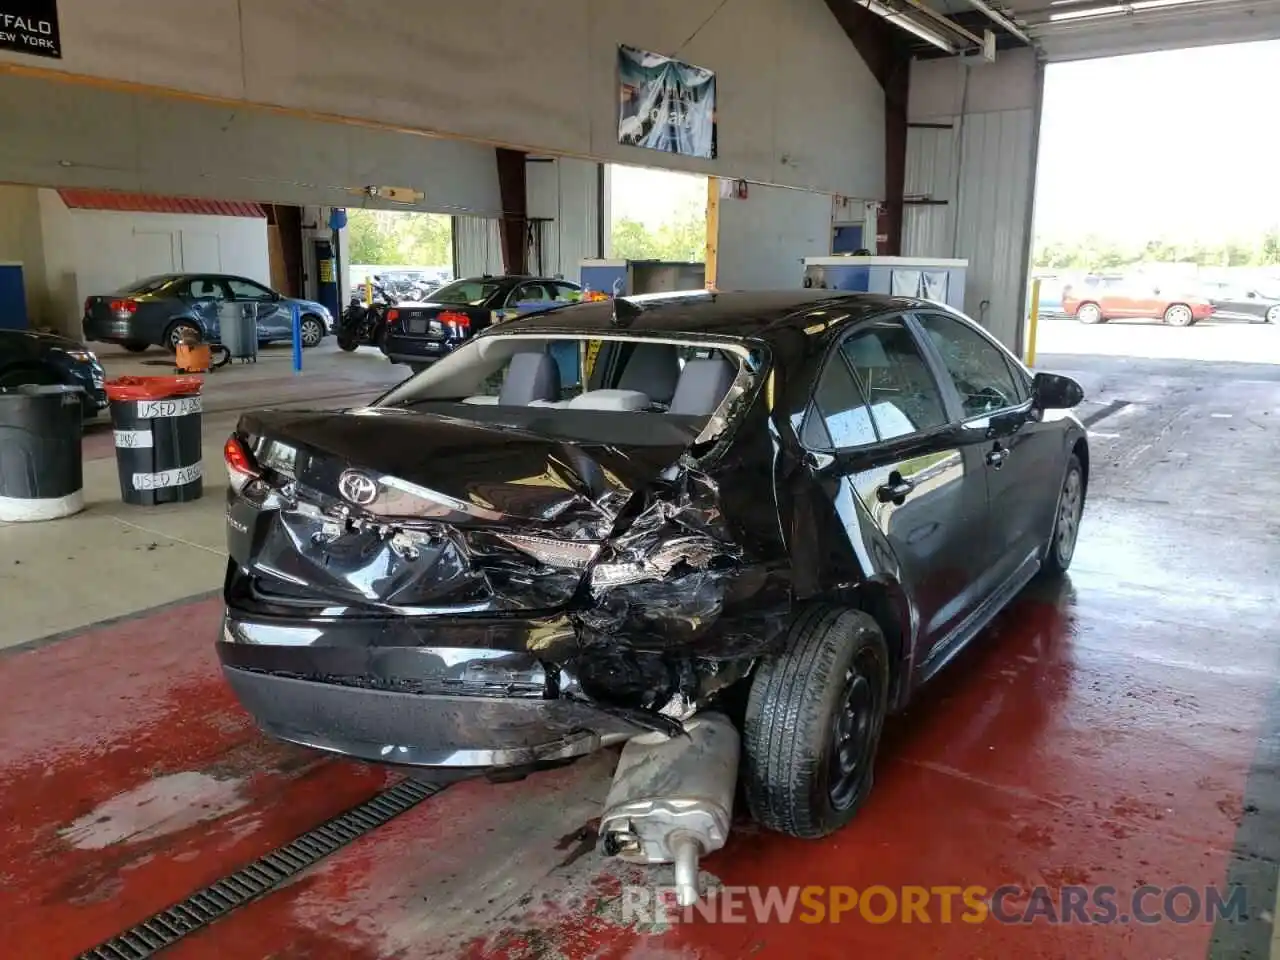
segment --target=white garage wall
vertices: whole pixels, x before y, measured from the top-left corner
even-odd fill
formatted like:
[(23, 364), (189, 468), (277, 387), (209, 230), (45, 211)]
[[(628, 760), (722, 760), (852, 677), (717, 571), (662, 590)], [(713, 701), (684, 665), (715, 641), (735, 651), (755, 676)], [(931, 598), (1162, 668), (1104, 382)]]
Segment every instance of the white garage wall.
[[(883, 92), (822, 0), (473, 0), (410, 5), (402, 0), (190, 0), (59, 0), (64, 59), (38, 61), (40, 68), (129, 81), (224, 98), (388, 123), (553, 153), (691, 170), (869, 198), (883, 196)], [(620, 42), (672, 55), (718, 72), (719, 161), (698, 161), (617, 145), (616, 47)], [(34, 62), (20, 54), (0, 53), (0, 60)]]
[[(496, 216), (500, 211), (495, 152), (491, 148), (457, 141), (295, 117), (262, 109), (226, 106), (0, 74), (0, 116), (4, 116), (4, 134), (0, 139), (0, 181), (38, 185), (101, 188), (168, 195), (334, 206), (374, 205), (452, 214), (463, 213)], [(370, 200), (360, 192), (368, 185), (410, 187), (426, 194), (422, 203), (408, 206)]]
[(803, 257), (828, 255), (831, 251), (833, 202), (831, 195), (751, 184), (747, 199), (721, 198), (719, 206), (719, 226), (716, 275), (716, 285), (719, 290), (799, 289), (803, 279)]
[(34, 189), (0, 184), (0, 262), (22, 262), (29, 322), (35, 326), (42, 325), (48, 312), (43, 246), (37, 193)]
[(56, 279), (49, 298), (61, 312), (48, 318), (49, 324), (72, 333), (77, 329), (81, 305), (88, 295), (110, 293), (135, 280), (148, 275), (172, 271), (216, 271), (244, 276), (270, 285), (266, 219), (257, 218), (185, 215), (67, 209), (54, 190), (42, 190), (36, 223), (45, 225), (45, 264)]
[(968, 259), (965, 310), (1013, 350), (1021, 350), (1027, 274), (1031, 243), (1031, 224), (1043, 73), (1031, 50), (1003, 52), (994, 64), (956, 58), (913, 62), (908, 113), (908, 122), (937, 125), (908, 129), (905, 195), (945, 201), (945, 205), (907, 205), (904, 217), (903, 255)]

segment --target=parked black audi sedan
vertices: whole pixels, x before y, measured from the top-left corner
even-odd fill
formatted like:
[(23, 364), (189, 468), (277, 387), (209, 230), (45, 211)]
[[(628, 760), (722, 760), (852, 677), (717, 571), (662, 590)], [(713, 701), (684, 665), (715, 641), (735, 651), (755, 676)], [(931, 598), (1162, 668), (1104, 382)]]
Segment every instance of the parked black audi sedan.
[(80, 342), (56, 334), (25, 330), (0, 329), (0, 388), (19, 386), (26, 384), (78, 386), (83, 389), (82, 402), (85, 418), (93, 418), (109, 405), (105, 390), (105, 373), (97, 357)]
[(868, 794), (883, 720), (950, 661), (1037, 573), (1061, 574), (1072, 560), (1089, 478), (1087, 433), (1069, 409), (1083, 398), (1074, 380), (1030, 371), (975, 323), (935, 303), (829, 290), (763, 293), (696, 293), (579, 304), (500, 324), (365, 408), (340, 412), (282, 410), (244, 415), (225, 449), (231, 479), (224, 631), (217, 646), (227, 680), (259, 725), (276, 737), (372, 761), (441, 767), (526, 768), (579, 756), (649, 729), (677, 733), (696, 712), (718, 705), (739, 722), (746, 797), (761, 824), (798, 836), (823, 836), (849, 820)]
[(528, 310), (544, 309), (580, 300), (581, 287), (566, 280), (514, 275), (470, 278), (455, 281), (435, 290), (425, 302), (401, 302), (388, 311), (385, 336), (379, 346), (391, 362), (406, 364), (416, 373), (450, 353), (472, 336), (497, 322), (508, 319)]

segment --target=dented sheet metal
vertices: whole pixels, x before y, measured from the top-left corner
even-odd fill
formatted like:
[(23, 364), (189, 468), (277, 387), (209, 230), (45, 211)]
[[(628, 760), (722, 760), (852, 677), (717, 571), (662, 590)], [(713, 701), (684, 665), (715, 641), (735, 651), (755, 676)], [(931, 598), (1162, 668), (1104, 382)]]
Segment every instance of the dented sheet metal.
[[(387, 406), (343, 413), (282, 411), (245, 415), (237, 428), (262, 466), (262, 475), (229, 499), (228, 622), (219, 654), (236, 689), (254, 687), (241, 671), (390, 696), (493, 697), (577, 704), (601, 717), (582, 749), (620, 730), (679, 732), (682, 722), (748, 673), (755, 659), (777, 646), (790, 612), (790, 575), (773, 500), (776, 451), (760, 409), (748, 416), (754, 439), (728, 445), (729, 424), (741, 421), (759, 394), (756, 361), (744, 363), (717, 415), (690, 429), (670, 424), (644, 442), (568, 440), (506, 424)], [(336, 702), (329, 714), (347, 719), (300, 732), (281, 722), (258, 718), (272, 733), (375, 759), (382, 747), (349, 736), (352, 714)], [(477, 725), (470, 707), (438, 722), (456, 748), (448, 757), (483, 756), (484, 725), (507, 722), (489, 707)], [(541, 756), (536, 723), (524, 716), (501, 739)], [(546, 719), (547, 736), (564, 737), (563, 716)]]

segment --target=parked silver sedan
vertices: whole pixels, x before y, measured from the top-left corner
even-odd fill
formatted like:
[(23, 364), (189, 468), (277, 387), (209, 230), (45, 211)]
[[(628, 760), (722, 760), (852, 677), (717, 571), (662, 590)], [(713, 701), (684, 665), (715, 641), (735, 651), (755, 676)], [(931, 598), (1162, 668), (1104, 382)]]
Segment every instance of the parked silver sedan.
[(1265, 323), (1280, 324), (1280, 292), (1274, 291), (1269, 295), (1253, 287), (1221, 281), (1204, 282), (1204, 292), (1214, 307), (1213, 319), (1239, 320), (1254, 323)]

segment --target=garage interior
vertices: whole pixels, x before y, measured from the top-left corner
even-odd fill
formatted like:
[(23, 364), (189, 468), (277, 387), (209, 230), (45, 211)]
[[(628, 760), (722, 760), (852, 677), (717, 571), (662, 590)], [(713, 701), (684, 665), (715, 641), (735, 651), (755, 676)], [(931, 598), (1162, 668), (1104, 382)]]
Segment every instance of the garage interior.
[[(854, 957), (1280, 957), (1280, 700), (1276, 626), (1280, 481), (1269, 468), (1280, 436), (1280, 365), (1181, 358), (1144, 361), (1039, 352), (1033, 368), (1071, 375), (1086, 391), (1076, 412), (1090, 432), (1089, 508), (1069, 576), (1028, 586), (954, 664), (884, 728), (873, 795), (852, 824), (824, 840), (802, 841), (757, 828), (739, 805), (728, 845), (701, 862), (709, 899), (737, 891), (739, 916), (668, 923), (627, 913), (624, 890), (670, 884), (669, 867), (632, 867), (597, 851), (599, 819), (619, 752), (613, 749), (512, 782), (428, 777), (409, 769), (360, 763), (265, 737), (235, 700), (217, 665), (227, 558), (222, 444), (246, 410), (360, 407), (409, 375), (370, 347), (342, 354), (329, 337), (300, 361), (285, 343), (204, 377), (202, 499), (153, 508), (122, 504), (110, 416), (86, 422), (82, 444), (85, 511), (60, 521), (0, 524), (0, 935), (13, 957)], [(417, 13), (385, 0), (127, 3), (51, 0), (59, 57), (0, 48), (0, 265), (22, 267), (22, 297), (0, 284), (0, 328), (44, 329), (79, 340), (85, 300), (153, 273), (237, 273), (288, 296), (343, 306), (352, 289), (348, 245), (333, 211), (364, 207), (451, 216), (455, 277), (524, 272), (578, 281), (585, 262), (609, 262), (609, 167), (624, 162), (708, 176), (707, 287), (718, 291), (801, 289), (807, 258), (840, 265), (856, 249), (913, 263), (965, 260), (962, 309), (1020, 358), (1028, 356), (1028, 289), (1045, 65), (1165, 49), (1280, 38), (1280, 5), (1260, 0), (729, 0), (478, 2)], [(706, 160), (619, 144), (616, 51), (624, 43), (715, 71), (717, 156)], [(963, 888), (1048, 890), (1053, 904), (1033, 922), (845, 918), (816, 924), (753, 914), (748, 888)], [(1061, 891), (1185, 891), (1161, 921), (1071, 922)], [(89, 342), (111, 378), (170, 373), (167, 354)], [(1247, 905), (1235, 918), (1214, 918), (1185, 904), (1213, 888)]]

